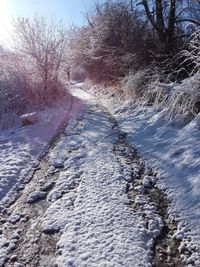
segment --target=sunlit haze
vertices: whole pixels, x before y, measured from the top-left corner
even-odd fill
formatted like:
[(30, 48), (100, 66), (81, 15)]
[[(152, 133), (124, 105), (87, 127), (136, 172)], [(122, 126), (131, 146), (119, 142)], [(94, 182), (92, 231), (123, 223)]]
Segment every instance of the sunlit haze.
[(27, 17), (31, 18), (36, 14), (49, 18), (52, 18), (58, 20), (62, 19), (65, 24), (67, 25), (71, 24), (80, 25), (84, 24), (85, 18), (83, 14), (86, 10), (90, 8), (94, 2), (94, 0), (72, 0), (74, 1), (68, 0), (0, 0), (0, 43), (8, 44), (10, 40), (10, 35), (12, 32), (12, 26), (11, 22), (13, 18), (19, 17)]

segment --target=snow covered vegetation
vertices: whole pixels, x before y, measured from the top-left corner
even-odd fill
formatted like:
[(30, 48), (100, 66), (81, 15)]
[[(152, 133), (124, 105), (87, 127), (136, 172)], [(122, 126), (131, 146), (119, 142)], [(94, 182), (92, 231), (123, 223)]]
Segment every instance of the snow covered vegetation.
[(2, 48), (0, 52), (0, 65), (1, 69), (0, 78), (0, 108), (1, 128), (7, 128), (13, 125), (16, 116), (28, 112), (41, 109), (47, 104), (58, 100), (65, 95), (64, 81), (62, 79), (67, 62), (64, 62), (67, 40), (65, 31), (61, 25), (57, 26), (52, 24), (49, 25), (44, 18), (35, 17), (33, 21), (23, 18), (19, 18), (12, 23), (15, 29), (14, 41), (15, 46), (11, 51), (6, 48)]

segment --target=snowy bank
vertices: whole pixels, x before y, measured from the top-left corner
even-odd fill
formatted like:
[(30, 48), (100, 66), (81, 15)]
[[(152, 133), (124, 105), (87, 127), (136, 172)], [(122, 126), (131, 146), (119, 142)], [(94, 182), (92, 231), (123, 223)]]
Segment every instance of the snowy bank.
[[(48, 147), (49, 143), (59, 130), (61, 125), (66, 119), (71, 107), (72, 96), (67, 95), (63, 100), (51, 105), (40, 111), (34, 112), (34, 123), (23, 127), (20, 123), (20, 119), (16, 126), (7, 130), (2, 130), (0, 133), (0, 199), (0, 205), (2, 210), (13, 201), (14, 201), (16, 192), (24, 188), (24, 183), (27, 183), (31, 177), (38, 163), (39, 158), (43, 155)], [(22, 118), (28, 118), (25, 114)]]

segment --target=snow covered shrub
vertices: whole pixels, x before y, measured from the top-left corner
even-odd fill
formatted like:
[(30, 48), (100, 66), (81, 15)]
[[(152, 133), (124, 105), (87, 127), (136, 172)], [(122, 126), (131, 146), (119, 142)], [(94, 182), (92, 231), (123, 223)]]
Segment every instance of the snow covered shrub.
[(181, 52), (181, 56), (182, 56), (185, 58), (182, 64), (187, 66), (188, 67), (189, 67), (190, 74), (193, 74), (200, 71), (200, 29), (198, 29), (192, 34), (188, 47), (188, 49)]
[(153, 75), (152, 70), (148, 69), (144, 69), (136, 72), (131, 72), (121, 80), (121, 85), (125, 94), (128, 98), (132, 98), (139, 99), (143, 98), (147, 93), (148, 87), (149, 89), (149, 84), (153, 83), (154, 81), (158, 80), (159, 76), (157, 70)]
[(166, 106), (166, 104), (167, 104), (171, 94), (173, 93), (173, 88), (174, 88), (173, 84), (168, 84), (160, 83), (159, 81), (155, 81), (147, 85), (147, 88), (145, 94), (143, 94), (142, 99), (141, 99), (144, 105), (159, 105), (162, 107)]
[(176, 85), (173, 92), (170, 97), (168, 101), (169, 117), (171, 119), (178, 117), (180, 117), (186, 121), (191, 121), (200, 111), (200, 72), (197, 72), (196, 74), (191, 77), (184, 80), (180, 85)]

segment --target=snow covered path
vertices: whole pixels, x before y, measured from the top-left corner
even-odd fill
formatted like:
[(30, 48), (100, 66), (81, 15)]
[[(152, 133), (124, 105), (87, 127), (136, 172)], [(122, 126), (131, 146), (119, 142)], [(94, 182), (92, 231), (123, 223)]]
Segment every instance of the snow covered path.
[(128, 143), (127, 139), (129, 132), (123, 132), (120, 128), (116, 119), (93, 97), (77, 86), (71, 86), (71, 92), (76, 100), (76, 104), (72, 106), (73, 114), (67, 126), (59, 138), (51, 147), (48, 153), (41, 161), (31, 180), (27, 184), (16, 201), (7, 209), (0, 221), (0, 267), (34, 267), (38, 266), (59, 267), (75, 266), (92, 267), (108, 266), (123, 267), (155, 267), (183, 266), (178, 249), (180, 242), (172, 238), (176, 230), (176, 225), (169, 221), (167, 212), (168, 206), (165, 194), (157, 188), (158, 177), (154, 172), (139, 156), (137, 151)]
[[(151, 236), (144, 227), (142, 217), (134, 214), (128, 205), (128, 201), (125, 189), (124, 172), (129, 170), (122, 169), (113, 152), (113, 146), (118, 137), (118, 133), (113, 127), (115, 126), (108, 114), (99, 108), (95, 100), (91, 99), (91, 96), (79, 89), (73, 88), (73, 94), (82, 99), (85, 103), (85, 110), (81, 116), (76, 118), (77, 122), (76, 126), (73, 130), (70, 126), (66, 130), (68, 134), (58, 145), (50, 157), (50, 161), (52, 165), (63, 164), (65, 169), (61, 174), (54, 188), (51, 192), (48, 197), (52, 204), (47, 211), (43, 223), (43, 231), (48, 232), (57, 231), (61, 229), (62, 234), (57, 246), (60, 255), (55, 262), (60, 266), (151, 266), (149, 262), (149, 248), (151, 240)], [(60, 198), (59, 193), (62, 191), (63, 196)]]
[(1, 221), (0, 266), (14, 267), (25, 266), (29, 267), (44, 266), (58, 266), (62, 267), (73, 266), (125, 266), (146, 267), (151, 266), (152, 249), (154, 238), (159, 235), (162, 224), (161, 218), (157, 215), (155, 205), (148, 202), (147, 196), (140, 195), (140, 187), (133, 197), (127, 195), (127, 188), (126, 181), (131, 181), (134, 175), (138, 176), (142, 172), (139, 160), (135, 155), (136, 151), (126, 144), (126, 134), (120, 131), (116, 121), (108, 112), (98, 105), (96, 100), (79, 88), (74, 86), (71, 90), (74, 96), (79, 99), (81, 108), (71, 119), (61, 137), (51, 149), (48, 155), (42, 160), (38, 170), (22, 192), (21, 196), (15, 202), (5, 213)]

